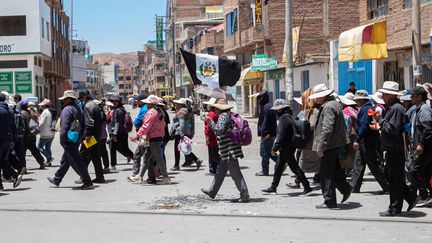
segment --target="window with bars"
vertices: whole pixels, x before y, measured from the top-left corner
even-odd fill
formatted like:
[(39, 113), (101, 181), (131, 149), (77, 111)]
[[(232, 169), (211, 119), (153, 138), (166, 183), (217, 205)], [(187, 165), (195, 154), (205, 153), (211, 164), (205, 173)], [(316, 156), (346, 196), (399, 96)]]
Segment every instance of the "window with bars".
[(388, 0), (368, 0), (368, 19), (374, 19), (379, 17), (384, 16), (388, 14)]

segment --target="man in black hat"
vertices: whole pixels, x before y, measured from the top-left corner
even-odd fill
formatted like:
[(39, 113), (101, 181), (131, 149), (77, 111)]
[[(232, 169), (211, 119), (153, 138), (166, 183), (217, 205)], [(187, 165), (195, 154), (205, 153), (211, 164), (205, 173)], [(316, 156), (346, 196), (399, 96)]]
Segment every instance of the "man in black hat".
[(89, 90), (79, 92), (79, 100), (84, 104), (83, 108), (85, 127), (84, 137), (86, 142), (89, 144), (93, 136), (96, 141), (98, 143), (88, 148), (83, 142), (80, 149), (80, 154), (87, 166), (89, 165), (91, 159), (92, 163), (93, 161), (96, 177), (92, 182), (95, 183), (106, 183), (104, 178), (100, 152), (98, 148), (101, 141), (101, 136), (102, 118), (101, 114), (100, 109), (96, 103), (92, 100)]
[(260, 148), (261, 164), (262, 170), (255, 175), (258, 176), (269, 176), (269, 167), (270, 159), (276, 162), (278, 157), (272, 155), (272, 148), (276, 135), (277, 119), (275, 111), (271, 110), (273, 105), (270, 101), (270, 98), (267, 91), (261, 91), (258, 96), (258, 100), (260, 107), (260, 113), (258, 123), (258, 135), (260, 138)]
[(414, 158), (410, 167), (409, 171), (412, 181), (411, 185), (413, 190), (415, 191), (419, 190), (420, 198), (417, 206), (425, 206), (432, 205), (432, 190), (429, 182), (431, 178), (432, 168), (432, 149), (430, 149), (432, 144), (432, 108), (426, 104), (427, 96), (427, 91), (421, 86), (415, 88), (410, 92), (412, 96), (412, 101), (417, 106), (411, 122), (412, 126), (412, 131), (411, 146), (413, 150)]
[(110, 131), (111, 139), (111, 146), (110, 150), (111, 158), (112, 170), (116, 170), (117, 160), (117, 151), (126, 157), (130, 161), (133, 157), (133, 152), (129, 149), (128, 144), (128, 132), (124, 126), (125, 122), (126, 111), (124, 108), (120, 97), (114, 94), (110, 99), (114, 106), (112, 121), (112, 130)]

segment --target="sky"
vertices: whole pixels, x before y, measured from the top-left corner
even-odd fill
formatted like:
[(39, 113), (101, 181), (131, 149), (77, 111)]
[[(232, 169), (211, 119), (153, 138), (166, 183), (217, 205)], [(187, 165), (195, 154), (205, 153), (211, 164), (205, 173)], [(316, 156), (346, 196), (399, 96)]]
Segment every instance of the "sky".
[[(121, 53), (142, 50), (145, 43), (149, 40), (153, 40), (156, 38), (155, 27), (155, 15), (166, 15), (166, 0), (74, 0), (74, 27), (76, 39), (87, 40), (90, 46), (90, 50), (92, 54), (106, 52)], [(64, 6), (67, 13), (70, 17), (70, 2), (73, 0), (64, 0)]]

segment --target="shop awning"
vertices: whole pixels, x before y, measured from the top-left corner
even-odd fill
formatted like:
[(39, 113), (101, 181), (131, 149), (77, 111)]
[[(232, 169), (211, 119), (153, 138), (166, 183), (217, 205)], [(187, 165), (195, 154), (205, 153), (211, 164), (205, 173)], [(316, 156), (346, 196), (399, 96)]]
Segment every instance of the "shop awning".
[(264, 73), (262, 72), (254, 72), (250, 69), (252, 68), (245, 68), (242, 72), (239, 80), (236, 85), (237, 86), (242, 86), (255, 85), (260, 83), (264, 78)]
[(386, 21), (381, 21), (383, 22), (379, 22), (367, 25), (357, 27), (344, 32), (340, 34), (339, 41), (339, 46), (338, 50), (339, 54), (339, 62), (355, 62), (361, 60), (368, 60), (384, 58), (388, 56), (387, 52), (386, 33)]

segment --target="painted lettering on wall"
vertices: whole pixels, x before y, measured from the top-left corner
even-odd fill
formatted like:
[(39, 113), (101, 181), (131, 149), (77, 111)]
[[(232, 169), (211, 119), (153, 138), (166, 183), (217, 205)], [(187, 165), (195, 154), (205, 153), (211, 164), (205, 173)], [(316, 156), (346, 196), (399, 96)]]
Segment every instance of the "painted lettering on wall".
[(12, 45), (4, 45), (0, 44), (0, 53), (11, 53), (12, 51)]

